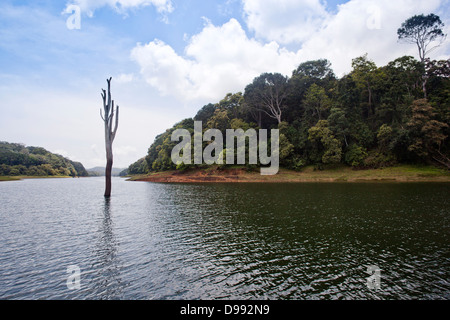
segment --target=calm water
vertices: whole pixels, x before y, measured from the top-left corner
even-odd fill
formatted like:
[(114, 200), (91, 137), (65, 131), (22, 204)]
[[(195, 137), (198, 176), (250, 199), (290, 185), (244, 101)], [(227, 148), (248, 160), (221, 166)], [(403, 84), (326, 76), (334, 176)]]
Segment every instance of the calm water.
[[(229, 184), (160, 184), (113, 179), (113, 196), (109, 202), (103, 199), (103, 178), (43, 179), (0, 183), (0, 298), (5, 299), (417, 299), (450, 299), (450, 211), (450, 184)], [(67, 286), (67, 267), (76, 264), (81, 270), (80, 289), (70, 290)], [(381, 270), (379, 291), (367, 288), (368, 265), (377, 265)]]

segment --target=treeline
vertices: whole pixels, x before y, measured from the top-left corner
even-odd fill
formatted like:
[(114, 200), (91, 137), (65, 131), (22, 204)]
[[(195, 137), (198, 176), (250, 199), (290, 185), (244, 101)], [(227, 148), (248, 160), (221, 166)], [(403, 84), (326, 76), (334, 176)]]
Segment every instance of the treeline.
[[(365, 55), (352, 60), (352, 72), (340, 78), (335, 77), (329, 61), (322, 59), (301, 63), (289, 78), (277, 73), (264, 73), (257, 77), (245, 89), (245, 93), (228, 93), (219, 103), (204, 105), (193, 118), (183, 120), (158, 136), (148, 150), (147, 156), (130, 165), (127, 174), (138, 174), (177, 168), (171, 161), (171, 150), (178, 142), (171, 142), (171, 133), (179, 127), (193, 131), (193, 120), (202, 121), (204, 130), (215, 128), (224, 132), (228, 128), (245, 130), (249, 128), (280, 129), (280, 164), (285, 168), (298, 169), (311, 164), (319, 168), (331, 164), (346, 164), (355, 168), (375, 168), (394, 165), (400, 163), (427, 163), (450, 168), (449, 150), (450, 90), (450, 60), (420, 62), (410, 56), (401, 57), (380, 68)], [(187, 167), (179, 164), (179, 169)]]
[(88, 176), (88, 173), (81, 163), (72, 161), (60, 155), (54, 154), (41, 147), (26, 146), (22, 144), (4, 142), (0, 142), (0, 176), (20, 176), (18, 175), (31, 176)]

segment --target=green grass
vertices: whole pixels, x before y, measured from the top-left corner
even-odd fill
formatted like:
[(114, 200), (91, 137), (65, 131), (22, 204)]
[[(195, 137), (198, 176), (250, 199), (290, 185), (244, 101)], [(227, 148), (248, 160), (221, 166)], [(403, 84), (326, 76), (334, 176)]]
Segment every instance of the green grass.
[(11, 181), (22, 180), (19, 177), (15, 176), (0, 176), (0, 181)]
[(384, 169), (389, 172), (389, 170), (393, 171), (396, 170), (397, 172), (401, 172), (405, 174), (416, 175), (424, 177), (445, 176), (449, 176), (450, 172), (447, 170), (429, 166), (425, 166), (403, 165), (401, 166), (388, 168)]
[(430, 166), (412, 165), (400, 165), (396, 166), (376, 169), (355, 170), (346, 166), (339, 166), (330, 168), (326, 168), (323, 170), (314, 170), (313, 166), (306, 167), (299, 172), (303, 173), (306, 177), (314, 178), (327, 177), (339, 181), (347, 181), (356, 179), (363, 180), (394, 180), (398, 181), (409, 180), (427, 180), (427, 178), (442, 180), (450, 180), (450, 171)]

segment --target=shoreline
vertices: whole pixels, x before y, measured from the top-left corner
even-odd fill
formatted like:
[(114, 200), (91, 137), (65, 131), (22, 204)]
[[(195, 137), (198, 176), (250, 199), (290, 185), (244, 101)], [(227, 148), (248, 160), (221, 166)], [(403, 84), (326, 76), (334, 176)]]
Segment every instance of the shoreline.
[(58, 178), (74, 178), (71, 176), (0, 176), (0, 182), (5, 181), (20, 181), (26, 179), (39, 179)]
[(354, 170), (349, 167), (343, 167), (321, 170), (315, 170), (311, 167), (307, 167), (299, 171), (280, 169), (276, 175), (270, 176), (263, 176), (257, 171), (249, 172), (243, 168), (229, 168), (220, 170), (215, 167), (204, 169), (192, 169), (184, 171), (179, 171), (173, 170), (153, 173), (145, 175), (136, 175), (128, 177), (127, 181), (141, 181), (161, 183), (285, 183), (346, 182), (352, 183), (361, 182), (450, 182), (450, 172), (445, 170), (432, 167), (408, 166), (404, 166), (391, 167), (379, 169), (374, 169)]

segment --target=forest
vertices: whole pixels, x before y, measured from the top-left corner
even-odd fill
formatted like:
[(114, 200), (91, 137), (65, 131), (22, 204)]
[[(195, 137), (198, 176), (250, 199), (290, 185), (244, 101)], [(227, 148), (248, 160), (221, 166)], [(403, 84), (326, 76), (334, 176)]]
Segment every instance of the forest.
[(72, 161), (60, 155), (52, 153), (41, 147), (26, 146), (19, 143), (10, 143), (0, 141), (0, 176), (64, 176), (83, 177), (88, 176), (88, 173), (81, 163)]
[[(308, 165), (313, 165), (318, 169), (338, 164), (344, 164), (357, 169), (386, 167), (402, 163), (427, 164), (450, 168), (449, 150), (450, 92), (450, 60), (439, 61), (426, 59), (422, 63), (411, 56), (400, 57), (379, 68), (366, 54), (352, 60), (352, 71), (340, 78), (336, 77), (328, 60), (320, 59), (301, 63), (288, 78), (278, 73), (263, 73), (246, 86), (244, 92), (230, 93), (217, 103), (211, 103), (202, 107), (193, 118), (185, 119), (156, 137), (146, 156), (129, 166), (127, 174), (142, 174), (151, 172), (194, 167), (199, 165), (174, 164), (171, 160), (171, 150), (177, 143), (171, 141), (171, 133), (178, 128), (184, 128), (193, 133), (194, 121), (202, 121), (204, 130), (215, 128), (221, 130), (242, 128), (269, 129), (276, 128), (280, 129), (280, 165), (285, 168), (299, 170)], [(250, 169), (255, 165), (246, 165)]]

